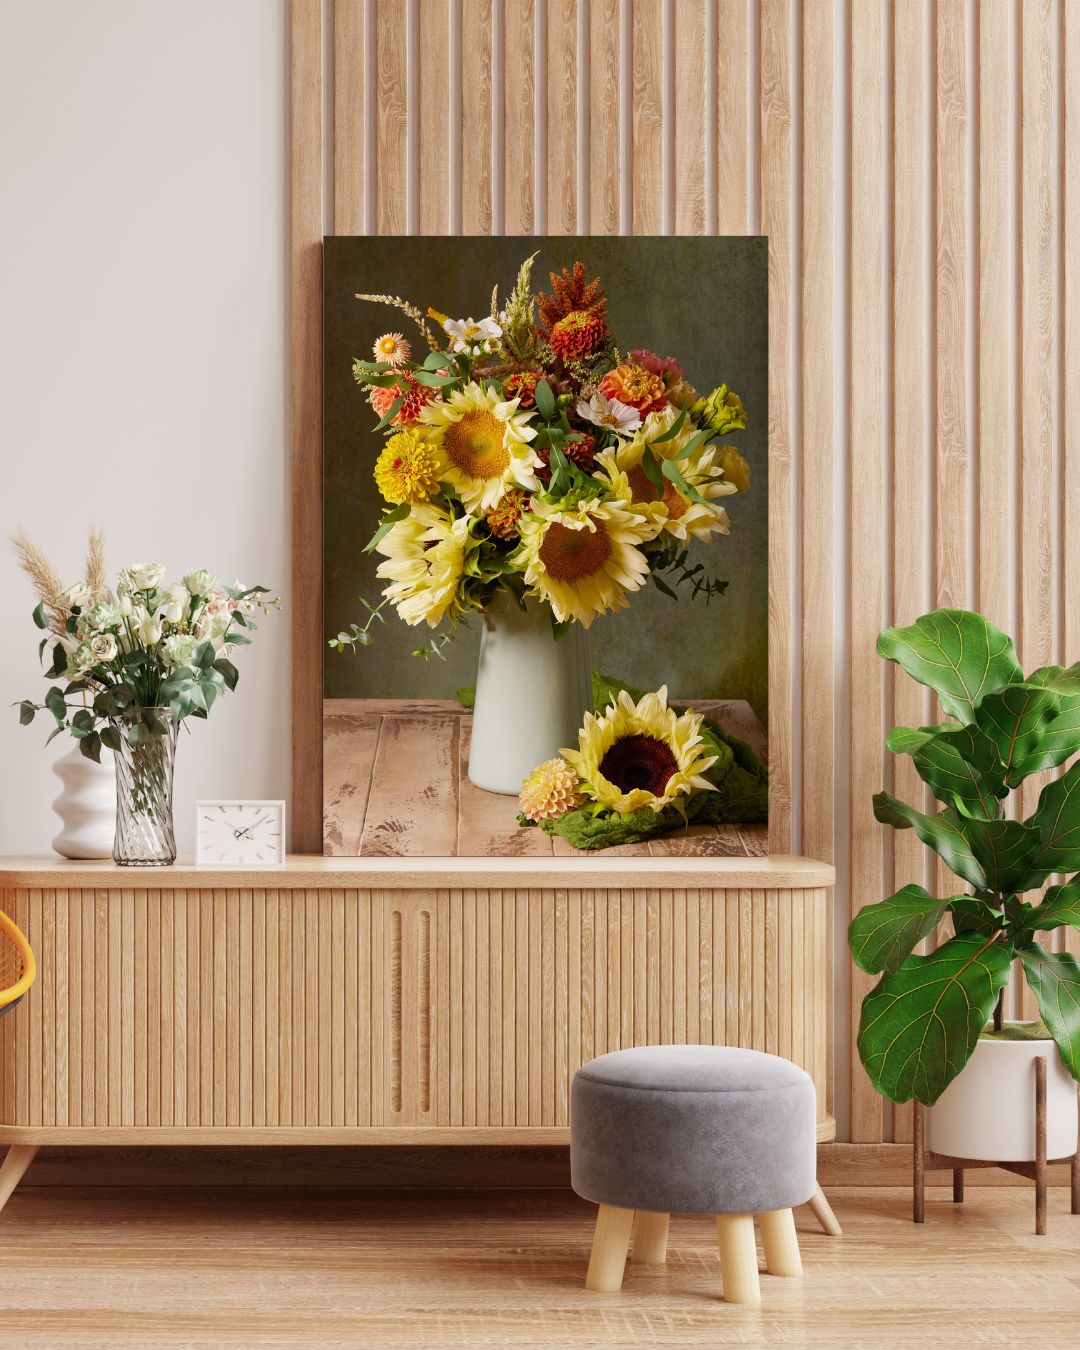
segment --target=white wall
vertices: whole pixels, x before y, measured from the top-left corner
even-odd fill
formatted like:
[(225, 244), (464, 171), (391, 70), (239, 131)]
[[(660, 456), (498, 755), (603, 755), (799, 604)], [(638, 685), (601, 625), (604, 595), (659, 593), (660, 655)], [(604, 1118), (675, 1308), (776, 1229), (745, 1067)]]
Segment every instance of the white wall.
[[(286, 591), (289, 583), (288, 499), (287, 178), (287, 0), (0, 0), (0, 535), (23, 526), (69, 580), (79, 576), (88, 524), (104, 527), (110, 570), (134, 560), (157, 558), (177, 574), (194, 564)], [(193, 848), (193, 802), (199, 796), (287, 796), (290, 723), (288, 609), (261, 622), (255, 645), (241, 651), (239, 689), (180, 740), (176, 789), (178, 847)], [(9, 552), (0, 552), (0, 854), (47, 852), (57, 824), (49, 805), (59, 786), (48, 766), (66, 745), (60, 738), (44, 751), (45, 722), (21, 729), (12, 700), (44, 694), (30, 613), (36, 601)]]

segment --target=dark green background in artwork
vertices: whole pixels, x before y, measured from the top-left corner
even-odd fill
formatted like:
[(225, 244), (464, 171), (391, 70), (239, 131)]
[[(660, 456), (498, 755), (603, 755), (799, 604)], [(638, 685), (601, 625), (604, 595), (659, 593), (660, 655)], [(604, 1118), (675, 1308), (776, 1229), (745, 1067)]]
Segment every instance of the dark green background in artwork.
[[(691, 383), (703, 394), (724, 381), (742, 397), (749, 414), (748, 428), (728, 438), (748, 459), (752, 473), (750, 492), (723, 499), (731, 517), (732, 535), (693, 545), (691, 558), (730, 582), (727, 594), (708, 603), (687, 593), (675, 604), (651, 585), (631, 597), (628, 610), (596, 619), (589, 631), (592, 665), (640, 687), (668, 685), (673, 696), (746, 698), (767, 725), (767, 606), (768, 434), (767, 239), (742, 237), (580, 238), (462, 237), (327, 237), (324, 252), (325, 630), (327, 638), (363, 615), (357, 596), (378, 599), (382, 585), (374, 575), (380, 557), (360, 551), (377, 525), (381, 503), (371, 473), (383, 436), (372, 431), (377, 420), (350, 370), (355, 357), (371, 359), (372, 343), (384, 331), (402, 331), (421, 360), (427, 353), (418, 330), (401, 311), (353, 299), (355, 292), (394, 294), (460, 318), (489, 314), (492, 285), (499, 284), (500, 305), (512, 286), (521, 260), (537, 249), (533, 287), (549, 290), (548, 272), (583, 260), (589, 279), (599, 274), (608, 296), (609, 325), (622, 349), (645, 347), (680, 360)], [(431, 630), (404, 626), (388, 606), (385, 624), (376, 624), (376, 646), (352, 654), (327, 651), (324, 664), (326, 697), (452, 697), (458, 687), (474, 683), (480, 620), (474, 618), (447, 649), (447, 660), (420, 660), (409, 653), (426, 642)]]

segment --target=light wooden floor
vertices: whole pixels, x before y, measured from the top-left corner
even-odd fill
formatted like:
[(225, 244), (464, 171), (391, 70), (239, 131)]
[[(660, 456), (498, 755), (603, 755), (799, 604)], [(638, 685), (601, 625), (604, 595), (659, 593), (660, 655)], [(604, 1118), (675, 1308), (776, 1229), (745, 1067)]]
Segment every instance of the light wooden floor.
[(406, 1347), (722, 1346), (853, 1347), (894, 1350), (983, 1345), (1080, 1346), (1080, 1220), (1069, 1217), (1067, 1190), (1051, 1189), (1049, 1237), (1034, 1238), (1031, 1194), (1026, 1187), (969, 1188), (966, 1205), (953, 1208), (944, 1191), (932, 1191), (924, 1228), (910, 1223), (910, 1192), (900, 1188), (834, 1190), (830, 1197), (847, 1232), (843, 1239), (825, 1238), (804, 1209), (797, 1216), (806, 1274), (802, 1281), (763, 1277), (761, 1310), (723, 1304), (711, 1221), (697, 1216), (674, 1220), (667, 1268), (630, 1268), (621, 1295), (589, 1295), (582, 1288), (594, 1210), (566, 1192), (361, 1192), (30, 1187), (17, 1192), (0, 1220), (0, 1342), (4, 1349), (102, 1347)]

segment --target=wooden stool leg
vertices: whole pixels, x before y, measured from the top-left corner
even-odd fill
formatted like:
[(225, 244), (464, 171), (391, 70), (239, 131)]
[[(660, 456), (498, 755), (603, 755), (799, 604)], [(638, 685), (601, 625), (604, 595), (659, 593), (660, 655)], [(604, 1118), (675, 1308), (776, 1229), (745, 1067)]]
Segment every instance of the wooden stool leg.
[(8, 1149), (2, 1165), (0, 1165), (0, 1209), (1, 1211), (30, 1166), (38, 1150), (38, 1146), (13, 1144)]
[(1077, 1092), (1078, 1110), (1078, 1134), (1076, 1151), (1073, 1157), (1071, 1167), (1071, 1214), (1076, 1215), (1080, 1214), (1080, 1084), (1078, 1084)]
[(621, 1289), (634, 1215), (634, 1211), (601, 1204), (598, 1212), (585, 1288), (594, 1292), (617, 1292)]
[(964, 1199), (964, 1172), (963, 1168), (953, 1168), (953, 1203), (961, 1203)]
[(631, 1258), (634, 1263), (649, 1264), (665, 1264), (669, 1223), (669, 1215), (660, 1213), (637, 1211), (634, 1221)]
[(803, 1270), (793, 1214), (790, 1209), (759, 1213), (757, 1217), (763, 1240), (767, 1270), (772, 1275), (788, 1277), (802, 1276)]
[(829, 1202), (820, 1185), (816, 1185), (814, 1194), (808, 1203), (820, 1226), (827, 1235), (837, 1237), (842, 1235), (842, 1228), (837, 1220)]
[(722, 1270), (724, 1301), (737, 1304), (761, 1304), (753, 1214), (722, 1214), (717, 1216), (718, 1241)]

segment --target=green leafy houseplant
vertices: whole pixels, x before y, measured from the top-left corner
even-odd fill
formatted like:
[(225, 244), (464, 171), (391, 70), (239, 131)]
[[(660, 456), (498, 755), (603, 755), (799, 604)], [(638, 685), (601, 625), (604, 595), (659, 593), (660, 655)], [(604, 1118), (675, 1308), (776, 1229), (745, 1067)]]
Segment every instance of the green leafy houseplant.
[[(855, 964), (882, 977), (863, 1002), (858, 1042), (861, 1059), (877, 1091), (897, 1103), (914, 1098), (931, 1106), (965, 1065), (990, 1017), (1000, 1030), (1002, 999), (1016, 957), (1038, 1002), (1044, 1022), (1072, 1076), (1080, 1080), (1080, 966), (1072, 955), (1046, 951), (1035, 937), (1065, 925), (1080, 929), (1080, 759), (1046, 786), (1027, 820), (1009, 819), (1005, 808), (1011, 794), (1033, 773), (1062, 766), (1080, 750), (1080, 665), (1043, 667), (1024, 675), (1011, 639), (977, 613), (944, 608), (924, 616), (910, 627), (888, 629), (878, 638), (878, 653), (936, 692), (947, 720), (935, 726), (893, 729), (886, 744), (893, 753), (907, 754), (942, 808), (927, 814), (882, 791), (873, 798), (876, 820), (899, 829), (912, 829), (961, 880), (955, 895), (940, 898), (911, 883), (886, 900), (863, 908), (849, 927), (849, 944)], [(954, 934), (930, 955), (914, 955), (914, 948), (949, 915)], [(1079, 873), (1031, 902), (1023, 898), (1057, 873)]]

